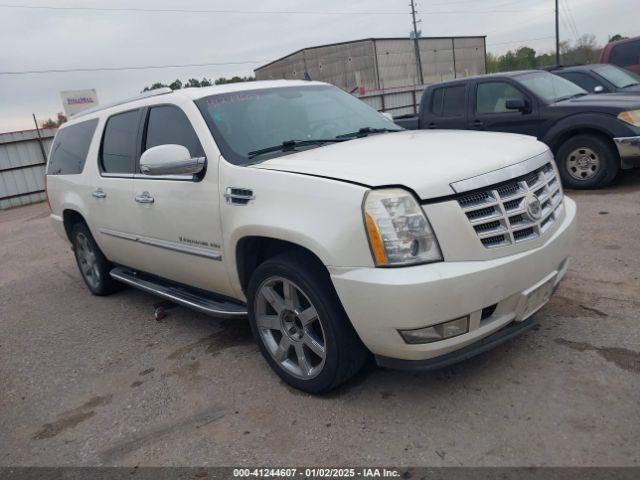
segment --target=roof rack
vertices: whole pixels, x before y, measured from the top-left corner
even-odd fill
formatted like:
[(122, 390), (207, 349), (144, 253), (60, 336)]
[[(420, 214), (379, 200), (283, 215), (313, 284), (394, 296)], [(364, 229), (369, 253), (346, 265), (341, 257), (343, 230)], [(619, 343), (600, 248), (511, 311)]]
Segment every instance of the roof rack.
[(173, 90), (168, 87), (164, 87), (155, 89), (140, 93), (140, 94), (117, 101), (102, 105), (76, 113), (71, 117), (75, 118), (91, 113), (99, 111), (112, 107), (128, 103), (134, 101), (165, 94), (171, 93)]

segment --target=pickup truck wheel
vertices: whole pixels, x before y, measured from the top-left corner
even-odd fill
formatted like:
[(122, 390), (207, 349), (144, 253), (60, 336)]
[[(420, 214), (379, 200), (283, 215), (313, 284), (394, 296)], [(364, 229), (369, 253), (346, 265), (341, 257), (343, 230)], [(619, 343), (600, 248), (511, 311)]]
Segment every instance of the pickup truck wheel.
[(321, 393), (333, 389), (357, 373), (369, 357), (369, 353), (356, 334), (327, 275), (304, 255), (283, 254), (266, 261), (257, 268), (252, 276), (248, 289), (248, 310), (251, 327), (255, 338), (264, 357), (274, 371), (288, 384), (298, 389), (311, 393)]
[(613, 181), (619, 169), (619, 161), (615, 149), (604, 139), (590, 135), (577, 135), (566, 141), (559, 149), (556, 157), (558, 166), (564, 185), (569, 188), (586, 189), (604, 187)]
[(108, 274), (113, 267), (100, 250), (89, 229), (84, 223), (78, 222), (71, 228), (71, 234), (76, 262), (85, 283), (89, 289), (94, 295), (103, 296), (114, 292), (122, 287)]

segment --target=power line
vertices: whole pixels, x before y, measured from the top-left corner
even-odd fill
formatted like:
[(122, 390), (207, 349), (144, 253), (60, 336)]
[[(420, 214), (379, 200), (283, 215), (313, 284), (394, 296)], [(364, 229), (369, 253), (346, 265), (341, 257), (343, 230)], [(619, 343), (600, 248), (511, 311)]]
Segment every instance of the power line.
[[(227, 10), (219, 9), (159, 9), (137, 8), (104, 7), (64, 6), (42, 6), (28, 5), (0, 4), (0, 8), (45, 10), (68, 11), (109, 12), (148, 13), (201, 13), (256, 15), (358, 15), (406, 15), (406, 12), (396, 11), (375, 11), (371, 10), (361, 11), (317, 11), (295, 10), (237, 10), (231, 9)], [(482, 14), (505, 13), (521, 13), (531, 10), (502, 10), (490, 9), (486, 10), (467, 11), (463, 10), (453, 11), (436, 11), (422, 12), (423, 14), (436, 15)]]
[(132, 7), (99, 7), (77, 6), (60, 6), (28, 5), (0, 4), (1, 8), (55, 10), (62, 11), (80, 11), (103, 12), (128, 12), (151, 13), (206, 13), (229, 14), (291, 14), (314, 15), (387, 15), (391, 14), (398, 15), (405, 15), (407, 12), (395, 11), (314, 11), (292, 10), (262, 10), (210, 9), (196, 9), (164, 8), (156, 9)]
[(114, 71), (129, 70), (161, 69), (168, 68), (200, 67), (209, 66), (243, 65), (252, 64), (267, 63), (263, 60), (258, 61), (248, 61), (226, 62), (215, 62), (191, 64), (150, 65), (146, 66), (132, 66), (110, 67), (75, 68), (61, 69), (30, 70), (18, 71), (0, 71), (0, 75), (17, 75), (36, 74), (59, 73), (82, 72)]
[(572, 11), (570, 3), (568, 0), (565, 0), (564, 5), (565, 10), (567, 14), (568, 18), (575, 36), (576, 40), (578, 40), (579, 34)]

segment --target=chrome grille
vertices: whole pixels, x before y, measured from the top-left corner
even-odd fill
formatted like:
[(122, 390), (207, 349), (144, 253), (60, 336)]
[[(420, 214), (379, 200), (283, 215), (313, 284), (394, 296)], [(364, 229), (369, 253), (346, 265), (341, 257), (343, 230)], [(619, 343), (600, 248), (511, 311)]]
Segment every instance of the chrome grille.
[[(551, 163), (547, 163), (540, 168), (514, 179), (481, 190), (463, 194), (456, 198), (481, 242), (487, 249), (517, 244), (539, 237), (553, 225), (557, 219), (563, 196), (559, 180)], [(541, 215), (539, 219), (535, 219), (528, 211), (527, 198), (531, 198), (532, 194), (536, 195), (540, 203)]]

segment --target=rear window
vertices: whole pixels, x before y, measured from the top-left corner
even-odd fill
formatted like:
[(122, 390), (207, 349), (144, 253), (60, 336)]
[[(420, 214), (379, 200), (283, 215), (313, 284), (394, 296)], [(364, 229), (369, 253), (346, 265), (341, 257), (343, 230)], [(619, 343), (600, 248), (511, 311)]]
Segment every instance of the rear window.
[(101, 161), (101, 165), (103, 173), (134, 173), (136, 151), (139, 119), (139, 110), (133, 110), (111, 116), (108, 120), (104, 132), (102, 146)]
[(610, 63), (623, 67), (635, 65), (640, 65), (640, 41), (624, 43), (613, 47), (610, 56)]
[(78, 174), (82, 173), (86, 161), (86, 157), (99, 119), (94, 119), (83, 122), (60, 129), (55, 138), (51, 149), (47, 173), (49, 175), (59, 175)]
[(442, 117), (456, 117), (464, 115), (465, 107), (465, 95), (466, 85), (455, 86), (439, 88), (433, 92), (433, 96), (431, 109), (433, 114)]

